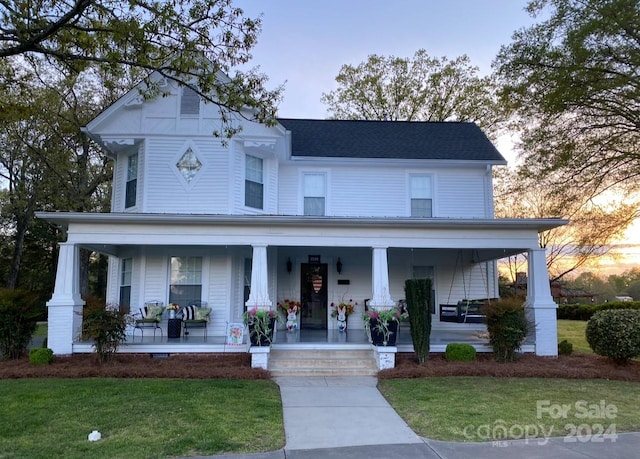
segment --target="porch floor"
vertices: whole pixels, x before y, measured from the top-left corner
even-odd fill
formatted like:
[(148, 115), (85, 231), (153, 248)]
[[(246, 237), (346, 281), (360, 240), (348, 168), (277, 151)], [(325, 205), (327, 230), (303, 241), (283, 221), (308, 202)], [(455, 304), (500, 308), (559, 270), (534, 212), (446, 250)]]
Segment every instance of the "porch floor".
[[(142, 337), (138, 332), (135, 336), (127, 335), (127, 341), (119, 347), (119, 352), (128, 353), (209, 353), (246, 352), (248, 348), (245, 334), (245, 343), (238, 345), (227, 344), (224, 336), (211, 336), (205, 337), (199, 334), (193, 333), (186, 337), (170, 338), (147, 332)], [(348, 348), (371, 349), (364, 329), (349, 329), (342, 333), (335, 330), (308, 330), (304, 329), (291, 333), (285, 330), (277, 330), (274, 337), (273, 349)], [(434, 329), (431, 333), (431, 352), (444, 352), (448, 343), (465, 343), (473, 345), (479, 352), (491, 352), (487, 338), (480, 335), (487, 332), (482, 325), (463, 329)], [(403, 324), (400, 328), (397, 340), (398, 352), (413, 352), (413, 346), (408, 325)], [(73, 353), (83, 353), (94, 352), (90, 342), (80, 342), (73, 345)], [(522, 349), (526, 352), (533, 352), (533, 344), (525, 344)]]

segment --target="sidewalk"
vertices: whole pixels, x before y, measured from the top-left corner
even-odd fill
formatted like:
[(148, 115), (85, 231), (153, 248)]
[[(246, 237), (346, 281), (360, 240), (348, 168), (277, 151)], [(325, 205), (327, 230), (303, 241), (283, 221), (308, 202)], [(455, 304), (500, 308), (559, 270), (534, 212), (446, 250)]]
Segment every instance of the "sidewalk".
[(545, 459), (553, 458), (582, 459), (600, 457), (612, 459), (637, 457), (640, 450), (640, 433), (619, 434), (615, 442), (608, 440), (601, 442), (567, 442), (562, 438), (511, 441), (495, 443), (462, 443), (430, 440), (417, 436), (389, 405), (376, 387), (377, 381), (375, 377), (308, 377), (304, 378), (275, 378), (281, 392), (286, 442), (284, 449), (267, 453), (218, 455), (211, 458), (246, 459), (286, 459), (339, 458), (370, 459), (416, 458), (458, 459), (493, 458)]

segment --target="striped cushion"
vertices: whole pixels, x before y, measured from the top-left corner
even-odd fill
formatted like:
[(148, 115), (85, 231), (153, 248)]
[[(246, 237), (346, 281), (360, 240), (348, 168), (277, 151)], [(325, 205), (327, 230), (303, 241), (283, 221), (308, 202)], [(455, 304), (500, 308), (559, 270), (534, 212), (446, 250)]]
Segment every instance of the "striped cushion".
[(199, 308), (195, 305), (191, 305), (184, 307), (182, 310), (182, 314), (183, 320), (194, 320), (194, 319), (196, 315), (196, 310)]

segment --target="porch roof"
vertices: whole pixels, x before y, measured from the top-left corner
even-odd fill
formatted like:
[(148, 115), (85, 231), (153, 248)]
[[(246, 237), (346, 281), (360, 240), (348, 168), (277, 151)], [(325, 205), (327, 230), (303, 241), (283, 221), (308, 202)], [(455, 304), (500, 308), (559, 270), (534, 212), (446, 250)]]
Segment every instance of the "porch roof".
[(343, 217), (319, 217), (263, 215), (157, 214), (51, 212), (37, 213), (38, 217), (67, 228), (68, 241), (107, 254), (118, 255), (120, 247), (136, 245), (141, 246), (190, 246), (235, 245), (363, 247), (447, 249), (474, 249), (474, 262), (501, 258), (538, 247), (538, 233), (566, 224), (567, 220), (557, 218), (545, 219), (494, 219)]

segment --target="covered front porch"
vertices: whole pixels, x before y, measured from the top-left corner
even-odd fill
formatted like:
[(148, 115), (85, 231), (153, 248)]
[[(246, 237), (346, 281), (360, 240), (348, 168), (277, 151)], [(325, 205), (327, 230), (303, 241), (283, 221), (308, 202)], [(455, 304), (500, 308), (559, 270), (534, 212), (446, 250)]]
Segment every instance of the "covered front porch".
[[(215, 336), (192, 336), (176, 338), (169, 338), (159, 335), (155, 336), (134, 337), (127, 335), (127, 341), (120, 347), (119, 352), (126, 353), (170, 354), (175, 353), (222, 353), (247, 352), (248, 348), (246, 340), (240, 345), (229, 345), (225, 337)], [(336, 330), (299, 330), (292, 332), (276, 330), (272, 349), (366, 349), (373, 349), (363, 329), (353, 329), (341, 333)], [(436, 329), (431, 332), (430, 352), (444, 352), (448, 343), (464, 343), (472, 345), (479, 352), (491, 352), (484, 325), (475, 324), (461, 329)], [(398, 352), (414, 352), (408, 323), (401, 323), (396, 346)], [(73, 353), (94, 353), (92, 342), (79, 342), (74, 344)], [(523, 352), (535, 352), (534, 344), (528, 341), (523, 345)]]
[[(296, 336), (288, 336), (279, 329), (274, 346), (367, 346), (361, 319), (364, 307), (391, 308), (403, 297), (404, 280), (413, 277), (432, 277), (435, 283), (432, 351), (443, 351), (448, 342), (467, 342), (484, 347), (486, 343), (472, 334), (482, 329), (482, 324), (453, 323), (440, 321), (440, 304), (472, 298), (497, 297), (496, 260), (515, 253), (527, 252), (529, 283), (526, 308), (536, 327), (529, 349), (540, 355), (557, 355), (555, 304), (550, 295), (544, 250), (538, 247), (538, 232), (563, 224), (563, 220), (551, 219), (531, 220), (301, 217), (287, 216), (242, 216), (54, 213), (38, 215), (67, 227), (68, 241), (61, 244), (55, 290), (49, 303), (49, 345), (57, 355), (91, 351), (90, 344), (78, 342), (83, 306), (78, 284), (78, 249), (83, 247), (110, 255), (111, 284), (109, 298), (116, 299), (122, 290), (125, 271), (121, 262), (126, 257), (134, 261), (129, 287), (136, 302), (133, 311), (152, 298), (171, 303), (173, 255), (202, 259), (202, 267), (197, 269), (197, 296), (214, 307), (207, 340), (194, 335), (176, 340), (155, 336), (128, 340), (120, 352), (162, 353), (193, 352), (247, 352), (247, 346), (228, 346), (225, 339), (226, 323), (240, 321), (246, 308), (275, 309), (280, 300), (301, 294), (306, 277), (321, 268), (326, 296), (321, 314), (302, 318), (302, 324), (313, 330), (300, 330)], [(340, 335), (330, 313), (330, 304), (352, 297), (361, 304), (345, 336)], [(399, 335), (398, 352), (411, 351), (409, 330)]]

